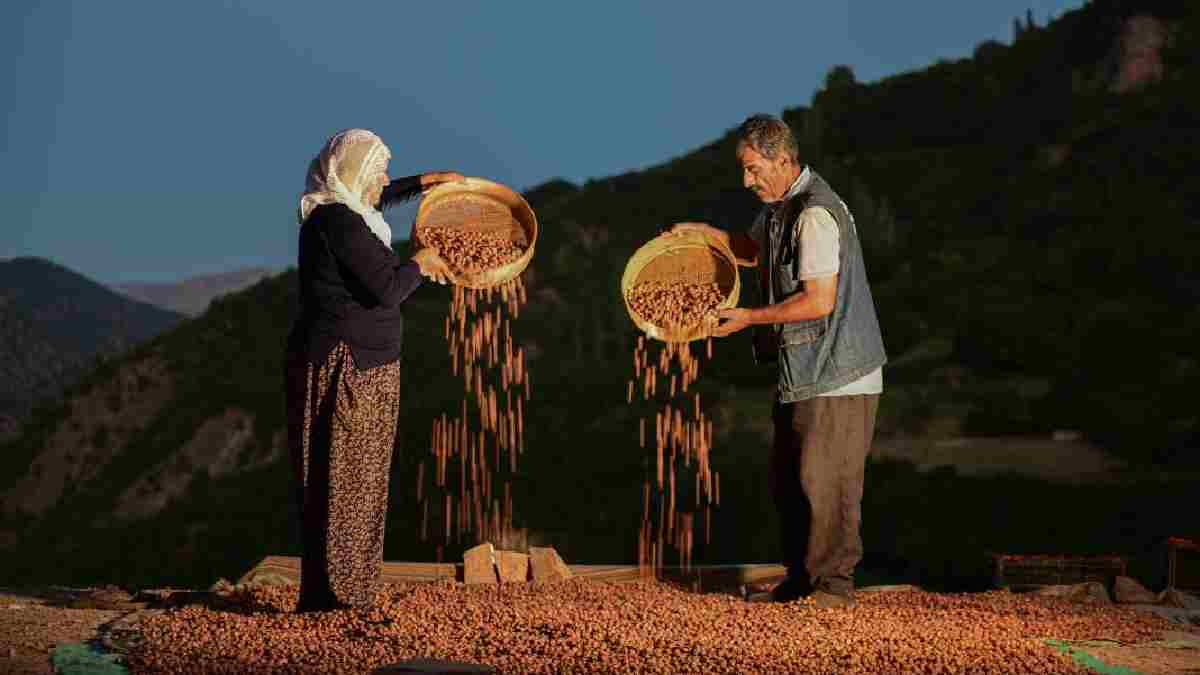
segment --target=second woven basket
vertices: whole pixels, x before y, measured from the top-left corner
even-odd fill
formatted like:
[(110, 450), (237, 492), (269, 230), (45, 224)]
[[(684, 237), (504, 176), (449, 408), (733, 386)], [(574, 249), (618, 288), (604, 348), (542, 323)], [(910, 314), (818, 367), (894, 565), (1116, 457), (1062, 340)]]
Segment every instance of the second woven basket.
[(719, 309), (738, 306), (740, 283), (735, 256), (722, 242), (704, 233), (691, 231), (677, 234), (662, 235), (651, 240), (638, 249), (628, 261), (621, 282), (621, 293), (627, 311), (634, 323), (651, 338), (667, 342), (686, 342), (705, 338), (710, 335), (712, 324), (701, 322), (689, 326), (673, 327), (655, 325), (637, 313), (630, 305), (628, 297), (629, 290), (644, 282), (716, 283), (723, 296)]

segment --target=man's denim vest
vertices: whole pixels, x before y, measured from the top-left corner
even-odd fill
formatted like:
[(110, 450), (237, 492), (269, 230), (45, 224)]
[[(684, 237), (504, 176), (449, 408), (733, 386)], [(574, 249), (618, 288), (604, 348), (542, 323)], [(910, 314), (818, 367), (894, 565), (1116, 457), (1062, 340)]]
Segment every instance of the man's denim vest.
[(768, 303), (775, 304), (803, 290), (805, 282), (797, 279), (800, 241), (795, 225), (800, 212), (810, 206), (825, 207), (833, 216), (839, 228), (839, 268), (836, 302), (832, 313), (822, 318), (776, 325), (779, 348), (779, 402), (787, 403), (808, 399), (839, 388), (864, 376), (885, 364), (887, 359), (864, 264), (861, 247), (853, 217), (845, 204), (827, 182), (809, 168), (808, 179), (795, 195), (781, 204), (768, 206), (774, 212), (767, 217), (764, 238), (768, 240), (768, 249), (760, 252), (761, 265), (766, 265)]

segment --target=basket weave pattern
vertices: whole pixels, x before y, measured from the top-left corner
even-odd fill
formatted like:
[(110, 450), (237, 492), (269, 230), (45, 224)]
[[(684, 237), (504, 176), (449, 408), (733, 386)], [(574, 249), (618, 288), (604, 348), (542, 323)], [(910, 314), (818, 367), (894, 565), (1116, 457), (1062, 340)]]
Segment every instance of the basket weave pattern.
[(667, 342), (686, 342), (705, 338), (710, 335), (712, 324), (704, 322), (688, 326), (676, 327), (655, 325), (638, 314), (629, 303), (629, 291), (641, 283), (650, 282), (678, 282), (690, 284), (703, 284), (716, 283), (724, 298), (717, 309), (736, 307), (740, 292), (740, 282), (733, 253), (718, 240), (700, 232), (687, 232), (661, 236), (651, 240), (636, 251), (627, 263), (621, 282), (622, 297), (627, 311), (634, 323), (649, 337)]
[(482, 178), (470, 177), (464, 182), (443, 183), (430, 190), (423, 199), (417, 213), (413, 230), (413, 239), (419, 249), (427, 245), (421, 239), (421, 232), (426, 229), (451, 228), (501, 235), (523, 249), (522, 255), (516, 260), (500, 266), (476, 272), (455, 269), (451, 270), (450, 280), (457, 285), (475, 289), (489, 288), (511, 281), (520, 275), (532, 260), (536, 243), (538, 227), (534, 212), (521, 195), (508, 187)]

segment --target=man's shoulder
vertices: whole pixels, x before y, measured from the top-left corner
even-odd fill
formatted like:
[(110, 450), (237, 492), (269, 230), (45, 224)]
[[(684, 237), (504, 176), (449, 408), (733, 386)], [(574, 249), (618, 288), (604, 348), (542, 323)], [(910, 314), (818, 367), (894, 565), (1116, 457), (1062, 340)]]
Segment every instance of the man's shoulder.
[(821, 204), (808, 204), (801, 210), (797, 216), (797, 221), (802, 224), (806, 224), (813, 223), (819, 225), (831, 226), (836, 227), (836, 219), (829, 207)]

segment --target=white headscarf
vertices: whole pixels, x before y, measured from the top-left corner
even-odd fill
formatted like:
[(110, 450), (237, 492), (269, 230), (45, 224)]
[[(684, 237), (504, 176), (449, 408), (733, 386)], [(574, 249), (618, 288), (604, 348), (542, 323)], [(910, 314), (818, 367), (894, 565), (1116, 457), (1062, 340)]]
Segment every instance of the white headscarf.
[(314, 208), (320, 205), (335, 203), (343, 204), (362, 217), (371, 231), (389, 248), (392, 242), (392, 230), (374, 205), (365, 203), (363, 193), (386, 171), (391, 152), (375, 133), (362, 129), (347, 129), (336, 134), (328, 140), (318, 156), (310, 164), (306, 178), (305, 189), (300, 201), (299, 222), (303, 223)]

